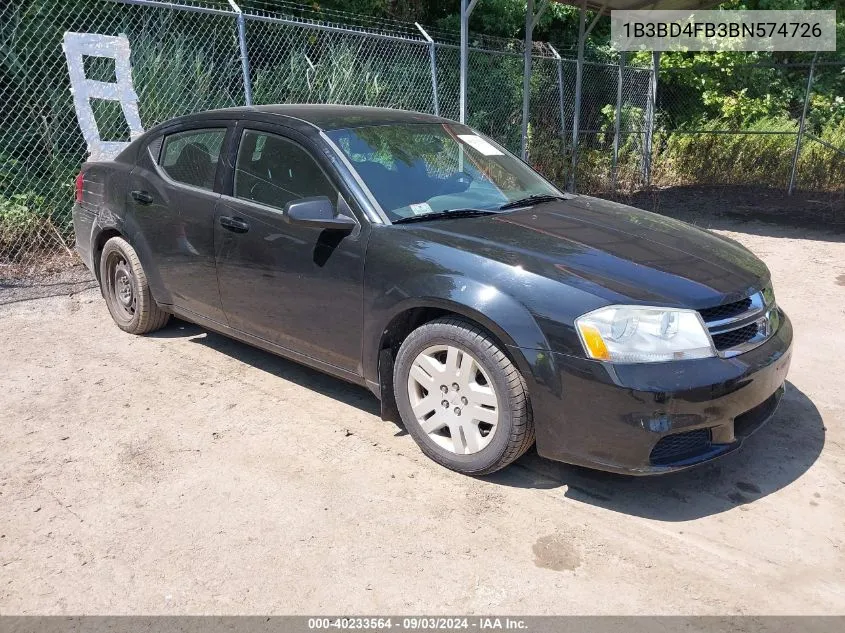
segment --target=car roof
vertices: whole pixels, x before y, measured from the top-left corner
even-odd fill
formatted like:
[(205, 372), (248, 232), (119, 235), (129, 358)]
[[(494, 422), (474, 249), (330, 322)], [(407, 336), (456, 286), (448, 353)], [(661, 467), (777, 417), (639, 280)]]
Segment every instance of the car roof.
[(435, 115), (399, 109), (329, 104), (276, 104), (272, 105), (247, 106), (210, 110), (184, 115), (165, 121), (147, 130), (127, 146), (115, 159), (121, 162), (134, 163), (139, 149), (162, 133), (168, 134), (174, 128), (216, 121), (244, 120), (283, 125), (306, 135), (327, 131), (359, 127), (398, 124), (439, 124), (456, 122)]
[(164, 124), (199, 122), (205, 120), (221, 119), (275, 121), (294, 127), (301, 127), (303, 122), (309, 127), (325, 131), (358, 127), (398, 124), (443, 123), (452, 122), (447, 119), (429, 114), (398, 109), (361, 106), (318, 104), (276, 104), (268, 105), (239, 107), (206, 111), (183, 116)]

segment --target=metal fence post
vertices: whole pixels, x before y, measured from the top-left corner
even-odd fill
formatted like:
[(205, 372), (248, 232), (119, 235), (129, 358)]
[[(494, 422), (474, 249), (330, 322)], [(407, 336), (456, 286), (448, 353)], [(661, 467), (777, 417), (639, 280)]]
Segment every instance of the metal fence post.
[(806, 117), (812, 86), (815, 65), (818, 54), (816, 51), (812, 59), (808, 75), (808, 79), (801, 119), (800, 120), (795, 150), (793, 158), (790, 179), (788, 187), (788, 195), (792, 195), (794, 190), (797, 173), (797, 164), (805, 128)]
[(619, 52), (617, 90), (617, 95), (614, 124), (614, 134), (611, 177), (612, 179), (612, 191), (616, 193), (618, 170), (618, 161), (620, 137), (621, 121), (621, 112), (623, 93), (624, 72), (626, 60), (626, 52)]
[(527, 161), (528, 143), (528, 132), (531, 82), (532, 62), (534, 14), (534, 0), (526, 0), (525, 32), (523, 46), (523, 62), (524, 66), (523, 71), (522, 117), (521, 134), (521, 158)]
[(234, 0), (228, 0), (231, 7), (236, 14), (241, 63), (242, 67), (245, 100), (245, 104), (250, 107), (253, 103), (249, 61), (246, 40), (246, 35), (245, 18), (240, 8)]
[(564, 140), (565, 134), (565, 118), (564, 93), (562, 59), (557, 50), (551, 45), (551, 44), (547, 44), (556, 61), (557, 69), (558, 90), (560, 117), (560, 131), (561, 139)]
[(561, 148), (561, 153), (563, 154), (565, 147), (566, 140), (565, 137), (565, 117), (564, 94), (563, 69), (561, 57), (556, 49), (550, 44), (548, 44), (549, 48), (554, 56), (557, 68), (558, 93), (559, 105), (560, 126)]
[(578, 160), (580, 125), (580, 114), (582, 94), (585, 46), (586, 39), (592, 31), (608, 4), (607, 0), (599, 7), (588, 27), (586, 22), (587, 0), (582, 0), (579, 15), (579, 28), (575, 90), (575, 99), (573, 119), (573, 134), (572, 163), (569, 187), (570, 191), (574, 193), (576, 189), (576, 176)]
[(584, 58), (584, 49), (586, 34), (586, 0), (583, 0), (579, 15), (579, 31), (578, 46), (576, 66), (576, 73), (573, 121), (573, 138), (572, 151), (571, 170), (569, 187), (570, 191), (574, 193), (576, 189), (576, 175), (578, 159), (580, 114)]
[(526, 11), (525, 34), (523, 45), (524, 68), (523, 73), (523, 99), (521, 139), (521, 159), (528, 160), (528, 132), (530, 112), (530, 103), (533, 44), (533, 31), (537, 22), (544, 12), (548, 4), (548, 0), (541, 0), (536, 15), (534, 11), (534, 0), (527, 0)]
[(438, 88), (435, 43), (434, 41), (420, 24), (415, 22), (415, 25), (428, 43), (431, 72), (433, 107), (433, 111), (436, 117), (440, 115)]
[(478, 0), (461, 0), (461, 11), (460, 22), (461, 26), (460, 43), (460, 106), (459, 119), (461, 123), (466, 123), (467, 112), (468, 90), (467, 82), (468, 68), (469, 30), (469, 17), (475, 7)]
[(642, 171), (642, 177), (645, 185), (649, 187), (651, 180), (651, 165), (654, 127), (660, 59), (660, 52), (655, 50), (652, 54), (652, 69), (650, 77), (650, 84), (647, 105), (645, 139), (643, 152)]

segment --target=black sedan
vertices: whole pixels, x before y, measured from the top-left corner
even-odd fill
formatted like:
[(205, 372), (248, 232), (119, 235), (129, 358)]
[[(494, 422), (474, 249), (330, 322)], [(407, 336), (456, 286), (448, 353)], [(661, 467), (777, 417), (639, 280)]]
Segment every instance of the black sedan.
[(791, 323), (777, 306), (766, 266), (740, 244), (672, 219), (595, 198), (565, 194), (496, 143), (463, 124), (424, 114), (364, 107), (292, 105), (218, 110), (182, 117), (157, 126), (131, 143), (114, 161), (86, 163), (78, 178), (74, 216), (78, 252), (98, 279), (112, 317), (122, 330), (140, 335), (163, 327), (171, 314), (366, 387), (380, 398), (384, 417), (398, 416), (426, 455), (455, 471), (475, 475), (490, 473), (514, 461), (535, 443), (541, 456), (612, 471), (644, 475), (680, 469), (729, 453), (772, 415), (783, 392), (792, 341)]

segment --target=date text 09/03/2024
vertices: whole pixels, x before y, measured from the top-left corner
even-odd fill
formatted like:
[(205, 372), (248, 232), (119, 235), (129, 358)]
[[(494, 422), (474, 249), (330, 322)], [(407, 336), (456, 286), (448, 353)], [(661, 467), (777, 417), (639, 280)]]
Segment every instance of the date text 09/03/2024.
[(420, 630), (439, 631), (462, 630), (527, 630), (528, 626), (524, 619), (507, 617), (405, 617), (401, 618), (379, 617), (325, 617), (321, 618), (308, 618), (308, 630), (388, 630), (392, 629), (405, 630)]

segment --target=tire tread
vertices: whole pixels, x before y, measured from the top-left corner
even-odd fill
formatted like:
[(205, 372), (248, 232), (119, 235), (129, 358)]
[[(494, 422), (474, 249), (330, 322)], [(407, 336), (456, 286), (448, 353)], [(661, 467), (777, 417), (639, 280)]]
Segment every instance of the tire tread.
[[(152, 295), (145, 273), (135, 250), (124, 238), (115, 236), (109, 239), (104, 246), (101, 258), (101, 266), (106, 260), (107, 253), (112, 249), (116, 249), (122, 252), (130, 266), (136, 279), (137, 285), (139, 317), (128, 324), (122, 324), (115, 319), (118, 327), (130, 333), (140, 335), (150, 333), (164, 327), (168, 323), (171, 314), (159, 307)], [(104, 277), (106, 271), (102, 271), (100, 275), (102, 291), (107, 293)]]

